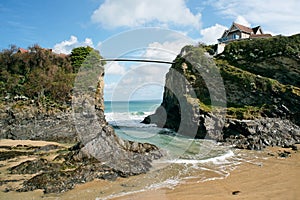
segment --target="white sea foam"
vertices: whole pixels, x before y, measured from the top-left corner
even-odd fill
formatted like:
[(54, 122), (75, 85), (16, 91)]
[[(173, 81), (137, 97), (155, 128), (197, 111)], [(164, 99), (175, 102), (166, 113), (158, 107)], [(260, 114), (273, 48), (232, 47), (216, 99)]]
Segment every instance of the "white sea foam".
[(185, 164), (199, 164), (208, 163), (210, 162), (214, 164), (218, 165), (222, 164), (227, 163), (227, 159), (234, 156), (234, 155), (233, 151), (229, 150), (228, 152), (223, 155), (206, 159), (201, 160), (195, 159), (180, 159), (170, 160), (164, 161), (168, 163)]
[(106, 197), (103, 197), (99, 198), (101, 197), (96, 197), (95, 200), (108, 200), (110, 199), (124, 196), (138, 193), (146, 191), (146, 189), (143, 189), (134, 191), (127, 192), (123, 192), (116, 194), (112, 194)]
[(116, 194), (109, 195), (108, 197), (100, 198), (98, 197), (94, 200), (107, 200), (115, 198), (124, 196), (138, 193), (146, 191), (146, 189), (142, 189), (142, 190), (133, 191), (129, 192), (123, 192)]
[(147, 187), (146, 189), (151, 190), (155, 189), (164, 188), (174, 189), (174, 187), (181, 183), (181, 182), (183, 182), (178, 179), (168, 179), (166, 180), (158, 183), (154, 183)]
[(198, 183), (205, 182), (209, 181), (220, 180), (225, 178), (230, 175), (229, 173), (224, 176), (220, 177), (207, 178), (203, 178), (203, 180), (199, 181), (196, 182)]
[(133, 191), (125, 192), (121, 192), (117, 194), (112, 194), (106, 197), (101, 197), (103, 198), (98, 197), (94, 200), (108, 200), (113, 198), (120, 197), (124, 196), (138, 193), (146, 191), (159, 189), (162, 188), (166, 188), (173, 189), (182, 182), (178, 179), (168, 179), (166, 180), (158, 183), (154, 183), (148, 186), (147, 186), (143, 189)]
[(141, 121), (147, 116), (153, 113), (149, 112), (124, 112), (116, 113), (112, 112), (110, 113), (105, 113), (105, 117), (108, 123), (112, 125), (112, 126), (125, 127), (141, 128), (152, 127), (156, 125), (150, 124), (152, 125), (146, 124), (142, 124)]
[[(241, 163), (240, 159), (236, 158), (237, 154), (232, 150), (227, 150), (224, 154), (214, 157), (206, 159), (201, 160), (191, 159), (185, 159), (169, 160), (164, 163), (167, 164), (163, 167), (157, 168), (151, 171), (145, 175), (146, 182), (142, 181), (137, 184), (138, 188), (134, 189), (133, 187), (131, 191), (122, 191), (111, 194), (106, 197), (101, 198), (97, 198), (97, 200), (106, 200), (114, 198), (138, 193), (151, 190), (156, 190), (162, 188), (166, 188), (173, 189), (177, 186), (184, 183), (188, 180), (196, 180), (197, 183), (216, 180), (221, 179), (228, 177), (233, 170)], [(157, 176), (161, 177), (161, 180), (158, 180), (152, 177), (157, 177)], [(213, 172), (216, 174), (210, 173), (205, 173), (208, 172)], [(143, 186), (141, 185), (146, 184)]]

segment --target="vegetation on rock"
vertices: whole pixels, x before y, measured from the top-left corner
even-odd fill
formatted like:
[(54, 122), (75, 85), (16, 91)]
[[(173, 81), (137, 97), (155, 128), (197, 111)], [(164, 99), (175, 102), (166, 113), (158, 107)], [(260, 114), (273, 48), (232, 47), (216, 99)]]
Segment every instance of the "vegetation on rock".
[[(227, 116), (239, 119), (253, 119), (259, 117), (282, 117), (291, 119), (295, 123), (300, 124), (298, 118), (300, 111), (299, 107), (300, 97), (300, 87), (299, 83), (300, 77), (300, 34), (288, 37), (278, 36), (264, 39), (236, 41), (228, 44), (223, 53), (215, 58), (215, 62), (219, 70), (224, 81), (224, 85), (226, 90), (227, 108)], [(198, 98), (205, 105), (210, 106), (207, 99)], [(190, 48), (194, 53), (204, 46)], [(193, 87), (204, 87), (201, 83)], [(206, 49), (211, 50), (212, 47), (204, 47)]]
[(279, 36), (263, 39), (247, 40), (243, 41), (233, 42), (227, 45), (223, 53), (217, 56), (218, 59), (225, 60), (236, 67), (252, 73), (258, 75), (274, 79), (285, 85), (293, 85), (300, 88), (300, 71), (299, 67), (300, 63), (300, 33), (289, 37)]
[[(198, 138), (211, 138), (223, 141), (239, 134), (244, 137), (235, 140), (240, 141), (238, 147), (253, 148), (259, 149), (264, 145), (272, 144), (268, 140), (273, 137), (273, 131), (286, 130), (282, 127), (270, 124), (282, 124), (281, 120), (288, 120), (295, 124), (285, 123), (291, 130), (279, 136), (277, 143), (273, 141), (272, 145), (284, 144), (288, 146), (294, 142), (299, 142), (300, 126), (300, 84), (300, 34), (289, 37), (278, 36), (270, 38), (250, 40), (243, 40), (229, 43), (222, 54), (212, 57), (215, 47), (201, 44), (197, 46), (185, 46), (177, 57), (166, 77), (166, 85), (162, 104), (155, 114), (148, 117), (143, 121), (147, 123), (155, 123), (159, 126), (173, 129), (185, 135), (192, 135), (190, 129), (181, 130), (182, 124), (186, 123), (186, 127), (192, 127), (191, 124), (197, 124), (198, 129), (194, 136)], [(251, 129), (267, 130), (262, 132), (258, 130), (251, 134), (244, 135)], [(192, 111), (192, 116), (186, 115), (187, 107)], [(182, 76), (181, 81), (176, 77), (181, 77), (173, 72), (174, 70)], [(226, 119), (221, 118), (224, 108)], [(181, 118), (189, 118), (189, 122), (185, 122)], [(249, 142), (252, 138), (256, 138), (254, 143)], [(161, 124), (161, 119), (165, 119), (165, 123)], [(241, 121), (250, 119), (249, 123)]]
[(101, 58), (100, 53), (89, 46), (74, 48), (70, 55), (60, 54), (56, 54), (50, 49), (44, 49), (37, 45), (29, 47), (28, 51), (22, 52), (14, 44), (9, 49), (5, 49), (0, 52), (0, 97), (1, 101), (15, 98), (25, 100), (29, 99), (34, 101), (39, 105), (46, 107), (57, 107), (70, 104), (72, 90), (75, 78), (79, 69), (82, 65), (87, 66), (98, 66), (102, 64), (100, 60)]

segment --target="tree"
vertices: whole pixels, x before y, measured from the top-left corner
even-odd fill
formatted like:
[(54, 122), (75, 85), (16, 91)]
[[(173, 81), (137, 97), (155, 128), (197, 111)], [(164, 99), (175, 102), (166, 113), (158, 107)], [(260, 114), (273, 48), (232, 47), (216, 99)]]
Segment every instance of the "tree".
[(101, 59), (100, 52), (88, 46), (84, 47), (78, 47), (73, 49), (71, 53), (70, 60), (71, 58), (71, 65), (72, 63), (74, 73), (77, 73), (80, 67), (96, 67), (101, 66), (105, 64), (105, 62), (102, 62)]
[[(35, 44), (26, 51), (21, 52), (17, 50), (20, 49), (14, 45), (7, 49), (0, 51), (0, 100), (7, 96), (24, 95), (31, 99), (37, 100), (37, 102), (48, 102), (57, 103), (58, 106), (69, 102), (75, 78), (79, 76), (84, 78), (82, 79), (87, 82), (88, 86), (92, 85), (88, 81), (98, 80), (99, 74), (103, 74), (103, 69), (101, 66), (104, 64), (98, 51), (90, 47), (80, 47), (73, 49), (71, 55), (57, 54), (50, 49), (43, 48), (36, 44)], [(80, 73), (78, 73), (80, 66), (81, 68)], [(83, 80), (81, 84), (85, 84)]]
[(71, 64), (73, 67), (73, 69), (74, 73), (77, 73), (79, 69), (87, 57), (93, 49), (94, 48), (92, 48), (88, 46), (86, 47), (78, 47), (73, 49), (71, 53)]

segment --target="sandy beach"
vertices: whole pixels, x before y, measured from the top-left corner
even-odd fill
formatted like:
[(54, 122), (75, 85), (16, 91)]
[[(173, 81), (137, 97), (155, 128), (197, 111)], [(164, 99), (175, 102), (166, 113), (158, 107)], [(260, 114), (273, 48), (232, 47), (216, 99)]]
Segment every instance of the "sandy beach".
[[(210, 200), (233, 199), (287, 199), (289, 200), (300, 199), (300, 153), (290, 149), (284, 149), (276, 147), (272, 147), (260, 152), (251, 151), (252, 154), (258, 154), (257, 163), (248, 162), (244, 162), (231, 172), (229, 176), (223, 179), (207, 181), (202, 181), (190, 179), (184, 183), (176, 186), (172, 189), (168, 188), (162, 188), (149, 190), (130, 194), (109, 199), (119, 200), (152, 199), (181, 200), (210, 199)], [(41, 190), (29, 192), (5, 192), (2, 185), (0, 195), (0, 199), (90, 199), (102, 199), (101, 197), (104, 192), (111, 192), (111, 190), (122, 190), (122, 187), (130, 182), (130, 178), (126, 179), (119, 178), (117, 181), (113, 182), (101, 180), (97, 180), (76, 186), (75, 189), (59, 194), (43, 194)], [(48, 144), (48, 142), (12, 141), (2, 140), (1, 145), (3, 146), (21, 144), (41, 146)], [(285, 151), (291, 153), (286, 157), (280, 157), (279, 154)], [(136, 176), (134, 179), (142, 178), (142, 176)]]
[(251, 163), (244, 163), (231, 173), (228, 177), (224, 179), (202, 182), (191, 181), (180, 185), (172, 189), (160, 189), (153, 191), (149, 191), (116, 198), (114, 200), (157, 199), (176, 200), (184, 200), (207, 199), (212, 200), (235, 199), (257, 199), (255, 200), (278, 199), (293, 200), (300, 199), (300, 153), (289, 150), (285, 150), (290, 152), (291, 152), (291, 156), (286, 158), (279, 158), (276, 154), (284, 151), (284, 149), (274, 147), (264, 151), (264, 154), (272, 153), (276, 156), (270, 156), (262, 162), (262, 165), (255, 165)]

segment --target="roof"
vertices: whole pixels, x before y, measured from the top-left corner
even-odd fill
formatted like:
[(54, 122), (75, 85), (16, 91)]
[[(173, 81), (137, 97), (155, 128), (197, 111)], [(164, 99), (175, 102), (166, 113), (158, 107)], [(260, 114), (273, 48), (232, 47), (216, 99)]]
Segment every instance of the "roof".
[(225, 30), (222, 36), (223, 37), (224, 37), (228, 34), (229, 30)]
[(23, 53), (27, 53), (29, 51), (23, 48), (19, 48), (18, 52)]
[(58, 53), (60, 54), (55, 54), (59, 57), (60, 57), (64, 58), (68, 56), (69, 55), (62, 53)]
[(256, 33), (257, 35), (258, 30), (262, 29), (260, 28), (262, 27), (258, 26), (253, 28), (252, 29), (255, 35)]
[(249, 38), (261, 38), (272, 37), (272, 35), (270, 34), (254, 34), (249, 36), (251, 37)]
[(250, 33), (254, 32), (252, 28), (248, 27), (245, 26), (234, 22), (233, 25), (237, 27), (237, 28), (243, 32)]

